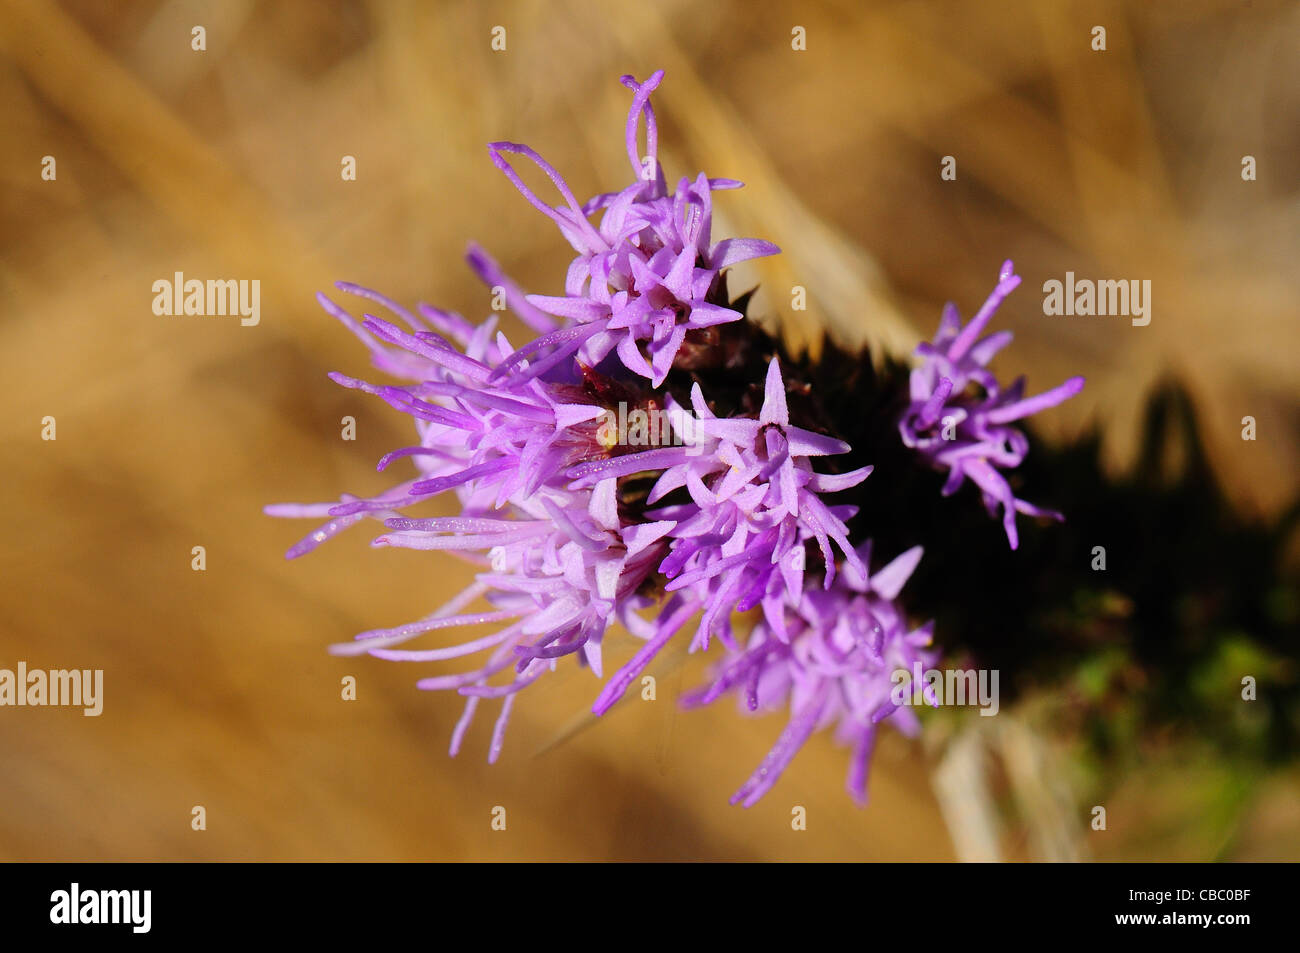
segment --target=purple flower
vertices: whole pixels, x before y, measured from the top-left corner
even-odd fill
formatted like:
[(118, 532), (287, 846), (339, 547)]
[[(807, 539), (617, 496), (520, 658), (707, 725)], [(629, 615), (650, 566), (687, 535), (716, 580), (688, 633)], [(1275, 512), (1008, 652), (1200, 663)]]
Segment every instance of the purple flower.
[[(870, 759), (878, 725), (887, 719), (909, 737), (919, 729), (919, 721), (909, 707), (900, 704), (895, 673), (931, 665), (938, 654), (926, 651), (932, 640), (932, 623), (910, 630), (895, 600), (923, 553), (919, 546), (909, 550), (872, 575), (848, 566), (830, 589), (809, 588), (789, 611), (783, 635), (764, 618), (757, 623), (744, 650), (733, 652), (709, 685), (686, 696), (685, 705), (698, 708), (734, 691), (748, 711), (789, 708), (790, 722), (760, 766), (730, 799), (750, 807), (769, 791), (813, 732), (834, 725), (836, 739), (853, 747), (846, 789), (860, 803), (865, 803)], [(870, 559), (870, 541), (859, 549), (853, 566), (865, 566)]]
[[(662, 385), (687, 334), (743, 317), (719, 300), (721, 272), (731, 264), (780, 252), (774, 244), (756, 239), (726, 239), (712, 244), (712, 191), (741, 187), (731, 179), (683, 178), (670, 194), (657, 158), (657, 127), (649, 96), (664, 77), (658, 70), (644, 84), (624, 75), (622, 83), (634, 91), (625, 134), (627, 152), (636, 180), (621, 191), (600, 195), (581, 205), (559, 173), (528, 146), (506, 142), (491, 143), (488, 150), (494, 163), (534, 207), (553, 220), (578, 254), (568, 268), (564, 296), (526, 295), (523, 301), (528, 314), (560, 317), (564, 326), (507, 359), (499, 373), (507, 373), (536, 351), (549, 350), (548, 360), (529, 371), (533, 376), (575, 352), (586, 366), (596, 366), (614, 350), (625, 368), (650, 380), (655, 387)], [(536, 164), (551, 180), (564, 202), (552, 207), (532, 192), (506, 160), (506, 155), (521, 155)], [(646, 131), (646, 156), (638, 155), (638, 130), (643, 118)], [(591, 224), (588, 216), (602, 211), (599, 228)], [(492, 285), (486, 267), (475, 264)]]
[(1013, 338), (1009, 330), (979, 338), (999, 305), (1021, 283), (1009, 259), (1001, 267), (998, 285), (975, 316), (963, 327), (954, 304), (947, 304), (934, 342), (919, 345), (916, 352), (923, 362), (910, 373), (910, 403), (898, 423), (903, 442), (936, 468), (950, 473), (942, 491), (945, 496), (956, 492), (967, 477), (978, 487), (991, 517), (1002, 507), (1004, 527), (1012, 550), (1018, 547), (1016, 512), (1062, 520), (1061, 514), (1035, 506), (1016, 497), (1001, 471), (1018, 467), (1028, 451), (1028, 439), (1010, 423), (1068, 400), (1082, 389), (1085, 379), (1077, 376), (1042, 394), (1025, 399), (1023, 376), (1004, 390), (987, 366), (992, 357)]
[[(414, 418), (421, 442), (389, 453), (378, 464), (381, 471), (398, 458), (411, 457), (418, 475), (366, 500), (346, 495), (340, 503), (268, 506), (270, 515), (328, 519), (287, 553), (290, 558), (304, 554), (342, 530), (368, 517), (382, 522), (386, 530), (373, 545), (451, 552), (485, 568), (473, 585), (427, 618), (394, 628), (366, 632), (334, 651), (401, 661), (434, 661), (491, 651), (483, 666), (462, 674), (422, 680), (421, 689), (455, 689), (468, 698), (465, 714), (452, 737), (454, 755), (481, 697), (504, 697), (489, 756), (495, 761), (515, 694), (551, 669), (560, 657), (579, 652), (599, 677), (601, 673), (601, 639), (610, 624), (650, 604), (634, 592), (665, 552), (643, 525), (624, 526), (618, 516), (614, 480), (605, 480), (592, 487), (570, 488), (565, 473), (578, 462), (607, 453), (596, 428), (605, 408), (585, 402), (584, 392), (575, 385), (493, 373), (510, 347), (489, 322), (475, 328), (460, 317), (422, 306), (419, 317), (374, 292), (344, 284), (342, 290), (381, 303), (411, 330), (370, 315), (361, 324), (323, 295), (322, 304), (367, 343), (377, 367), (415, 382), (405, 386), (377, 386), (339, 374), (330, 375), (339, 384), (373, 394)], [(394, 648), (428, 632), (491, 622), (510, 623), (493, 635), (445, 648), (416, 650)], [(449, 491), (456, 493), (462, 513), (456, 517), (413, 518), (399, 511)], [(516, 675), (506, 684), (489, 685), (488, 680), (514, 666)], [(494, 607), (489, 611), (463, 611), (481, 598)]]
[[(707, 649), (715, 633), (731, 648), (730, 614), (760, 605), (773, 630), (784, 639), (787, 609), (798, 605), (804, 594), (805, 546), (815, 541), (825, 562), (824, 587), (829, 589), (835, 579), (836, 546), (850, 567), (864, 577), (866, 570), (849, 541), (845, 520), (854, 514), (854, 507), (828, 507), (817, 494), (854, 487), (870, 474), (871, 466), (838, 476), (815, 473), (810, 458), (848, 452), (848, 444), (791, 425), (779, 363), (773, 358), (768, 368), (764, 401), (758, 419), (719, 419), (711, 412), (697, 383), (692, 389), (693, 418), (671, 401), (669, 407), (677, 428), (698, 435), (692, 446), (654, 450), (574, 466), (574, 486), (645, 471), (662, 471), (647, 499), (652, 504), (685, 487), (690, 500), (645, 513), (657, 533), (670, 541), (670, 551), (657, 568), (677, 602), (667, 614), (702, 612), (691, 649)], [(634, 669), (623, 673), (601, 695), (593, 709), (599, 714), (609, 709), (653, 655), (638, 655)]]

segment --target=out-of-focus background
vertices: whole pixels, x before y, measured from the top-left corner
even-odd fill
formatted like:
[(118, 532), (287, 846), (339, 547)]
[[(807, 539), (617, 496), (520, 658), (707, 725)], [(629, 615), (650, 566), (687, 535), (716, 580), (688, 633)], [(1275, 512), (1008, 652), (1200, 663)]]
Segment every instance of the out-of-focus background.
[[(370, 548), (363, 528), (292, 564), (281, 554), (308, 527), (262, 517), (264, 503), (378, 491), (375, 460), (411, 438), (406, 418), (325, 379), (325, 371), (367, 372), (365, 351), (312, 300), (338, 278), (482, 317), (490, 300), (462, 262), (467, 240), (481, 241), (526, 289), (556, 294), (570, 250), (489, 163), (484, 143), (503, 138), (534, 145), (583, 197), (626, 184), (624, 73), (668, 72), (655, 100), (669, 179), (702, 171), (746, 181), (746, 190), (720, 195), (718, 233), (767, 237), (786, 252), (746, 274), (763, 287), (755, 309), (809, 348), (822, 332), (906, 354), (951, 298), (969, 315), (1010, 256), (1026, 280), (999, 317), (1017, 336), (1001, 367), (1028, 370), (1031, 389), (1084, 373), (1086, 392), (1041, 421), (1058, 439), (1098, 422), (1111, 467), (1134, 460), (1141, 400), (1162, 377), (1176, 376), (1191, 390), (1217, 472), (1242, 511), (1267, 517), (1294, 496), (1297, 465), (1297, 254), (1300, 250), (1299, 6), (1284, 0), (968, 3), (945, 0), (863, 3), (429, 2), (0, 0), (0, 377), (4, 396), (3, 539), (0, 543), (0, 668), (103, 668), (105, 711), (0, 708), (0, 859), (949, 859), (956, 854), (939, 796), (958, 830), (962, 764), (890, 733), (876, 755), (870, 808), (857, 810), (841, 790), (847, 753), (817, 736), (761, 805), (746, 812), (725, 802), (782, 730), (781, 718), (744, 719), (728, 706), (682, 714), (671, 697), (700, 678), (699, 660), (666, 659), (654, 704), (632, 698), (594, 726), (583, 718), (598, 683), (570, 665), (519, 700), (500, 764), (484, 764), (491, 718), (475, 726), (459, 759), (445, 756), (460, 699), (416, 692), (414, 680), (437, 669), (327, 656), (326, 645), (426, 614), (469, 578), (469, 570), (430, 554)], [(1047, 851), (1031, 826), (1005, 832), (1002, 855), (1153, 859), (1300, 857), (1298, 779), (1283, 773), (1210, 834), (1173, 808), (1182, 777), (1135, 778), (1110, 796), (1108, 831), (1088, 831), (1088, 806), (1054, 795), (1070, 847)], [(1152, 322), (1043, 315), (1041, 283), (1065, 275), (1152, 281)], [(152, 283), (184, 276), (261, 280), (261, 320), (154, 315)], [(1070, 776), (1043, 742), (1017, 769), (1030, 790)], [(791, 806), (807, 808), (808, 830), (791, 831)], [(1258, 441), (1240, 440), (1244, 415), (1257, 418)], [(791, 310), (792, 286), (807, 288), (808, 310)], [(489, 827), (496, 805), (508, 808), (506, 832)], [(340, 439), (343, 416), (357, 419), (356, 442)], [(357, 700), (339, 697), (345, 675), (357, 677)], [(206, 807), (207, 830), (191, 830), (193, 806)], [(41, 440), (43, 417), (57, 419), (57, 440)], [(206, 547), (207, 571), (190, 569), (197, 545)], [(341, 178), (343, 156), (355, 157), (356, 181)], [(941, 179), (943, 156), (955, 159), (956, 180)]]

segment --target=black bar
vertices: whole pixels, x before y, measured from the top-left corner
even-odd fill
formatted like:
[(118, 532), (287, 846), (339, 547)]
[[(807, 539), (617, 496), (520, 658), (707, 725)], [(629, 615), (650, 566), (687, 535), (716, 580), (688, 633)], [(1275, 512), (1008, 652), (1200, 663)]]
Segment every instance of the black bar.
[[(633, 935), (719, 939), (741, 947), (787, 932), (810, 939), (847, 933), (855, 944), (965, 942), (966, 938), (1028, 938), (1123, 937), (1184, 943), (1199, 938), (1218, 944), (1275, 934), (1294, 925), (1293, 869), (1283, 865), (816, 865), (682, 865), (670, 871), (644, 864), (623, 864), (613, 871), (589, 865), (475, 864), (48, 864), (8, 865), (10, 888), (0, 893), (0, 918), (6, 938), (131, 942), (291, 937), (296, 941), (376, 940), (405, 934), (441, 945), (498, 940), (514, 930), (550, 942), (599, 943)], [(119, 924), (67, 923), (75, 882), (82, 916), (118, 913)], [(147, 933), (143, 928), (144, 891), (149, 891)], [(1120, 922), (1120, 918), (1151, 915), (1154, 922)], [(1209, 926), (1188, 920), (1209, 915)], [(142, 891), (133, 896), (102, 891)]]

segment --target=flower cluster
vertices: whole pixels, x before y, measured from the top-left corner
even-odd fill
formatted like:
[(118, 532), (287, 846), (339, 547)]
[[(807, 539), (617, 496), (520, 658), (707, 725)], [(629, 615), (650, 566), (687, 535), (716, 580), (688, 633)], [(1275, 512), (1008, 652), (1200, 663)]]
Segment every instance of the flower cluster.
[[(920, 724), (912, 710), (897, 703), (895, 671), (912, 671), (917, 661), (927, 668), (938, 656), (926, 650), (933, 638), (930, 623), (910, 631), (903, 612), (895, 600), (923, 554), (920, 546), (910, 549), (871, 576), (857, 568), (847, 568), (832, 587), (821, 592), (811, 588), (791, 611), (783, 630), (777, 630), (765, 618), (755, 626), (747, 646), (720, 669), (712, 683), (683, 699), (689, 707), (707, 704), (734, 690), (749, 711), (790, 707), (790, 723), (761, 765), (731, 799), (750, 807), (768, 791), (812, 732), (834, 724), (837, 738), (853, 748), (846, 788), (855, 800), (865, 804), (870, 757), (875, 743), (877, 725), (887, 719), (906, 735), (916, 734)], [(857, 565), (865, 567), (871, 553), (869, 540), (861, 548)]]
[[(789, 705), (791, 722), (770, 755), (732, 800), (751, 805), (770, 789), (810, 733), (829, 724), (854, 750), (848, 786), (855, 799), (865, 800), (867, 769), (877, 727), (885, 719), (912, 733), (916, 716), (891, 702), (891, 673), (933, 660), (930, 626), (911, 628), (897, 597), (922, 554), (916, 545), (872, 573), (869, 543), (851, 539), (852, 493), (869, 492), (870, 465), (847, 470), (840, 462), (852, 449), (827, 422), (793, 414), (779, 345), (765, 339), (749, 349), (753, 378), (723, 381), (700, 372), (699, 350), (718, 346), (721, 325), (752, 335), (742, 300), (727, 296), (726, 268), (779, 250), (765, 240), (712, 238), (712, 192), (741, 186), (730, 179), (682, 178), (670, 193), (657, 158), (657, 127), (649, 96), (663, 79), (659, 71), (644, 82), (622, 77), (633, 96), (624, 136), (634, 182), (581, 204), (555, 168), (526, 146), (498, 141), (489, 147), (491, 159), (527, 200), (555, 223), (575, 251), (562, 296), (525, 294), (486, 252), (471, 245), (468, 263), (537, 337), (516, 349), (491, 317), (480, 324), (424, 304), (411, 311), (375, 292), (342, 282), (338, 289), (383, 311), (359, 319), (322, 294), (320, 304), (363, 341), (377, 370), (404, 383), (383, 386), (335, 373), (336, 383), (377, 397), (413, 419), (418, 440), (381, 458), (379, 471), (400, 460), (416, 472), (375, 496), (267, 507), (272, 515), (324, 521), (287, 554), (296, 558), (363, 519), (383, 524), (373, 545), (447, 551), (477, 567), (473, 584), (427, 617), (393, 628), (367, 631), (332, 651), (414, 663), (479, 657), (463, 671), (419, 680), (421, 689), (457, 691), (467, 702), (450, 744), (456, 754), (482, 698), (502, 699), (488, 756), (497, 759), (514, 698), (571, 654), (604, 682), (592, 708), (600, 715), (617, 702), (658, 654), (696, 619), (688, 646), (703, 652), (717, 639), (729, 654), (712, 683), (686, 700), (697, 706), (737, 689), (751, 710)], [(951, 469), (950, 489), (969, 476), (991, 505), (1003, 503), (1014, 548), (1014, 511), (1044, 513), (1016, 499), (995, 468), (1019, 464), (1027, 441), (1007, 423), (1070, 396), (1072, 383), (1026, 402), (1018, 385), (1003, 391), (984, 367), (1006, 335), (974, 340), (1014, 282), (1008, 262), (998, 292), (964, 330), (951, 311), (912, 379), (911, 404), (899, 424), (904, 441), (933, 465)], [(609, 431), (616, 404), (663, 413), (670, 432), (648, 449)], [(605, 680), (603, 637), (617, 623), (644, 643)], [(507, 156), (528, 158), (553, 182), (561, 204), (550, 206), (525, 185)], [(491, 625), (489, 634), (434, 648), (407, 647), (432, 632)], [(455, 516), (415, 516), (410, 509), (437, 498), (455, 498)], [(758, 609), (748, 633), (738, 638), (733, 618)], [(947, 416), (955, 425), (955, 438), (935, 431)]]
[(1002, 331), (980, 337), (999, 305), (1021, 283), (1009, 259), (1002, 265), (997, 286), (981, 308), (964, 327), (954, 304), (946, 305), (935, 339), (916, 348), (922, 363), (911, 372), (910, 405), (898, 423), (903, 442), (936, 469), (949, 471), (943, 494), (954, 494), (968, 477), (978, 487), (991, 517), (1001, 505), (1005, 530), (1012, 550), (1018, 547), (1016, 512), (1061, 520), (1061, 514), (1035, 506), (1016, 497), (1001, 471), (1019, 466), (1030, 447), (1024, 433), (1009, 424), (1067, 400), (1081, 390), (1085, 379), (1075, 376), (1054, 389), (1025, 399), (1023, 376), (1004, 389), (986, 365), (1012, 338), (1012, 332)]
[[(614, 350), (625, 369), (649, 379), (656, 388), (663, 383), (688, 332), (742, 319), (742, 313), (715, 301), (721, 271), (732, 264), (780, 252), (774, 244), (756, 239), (726, 239), (711, 245), (712, 191), (738, 188), (742, 184), (731, 179), (683, 178), (670, 194), (657, 158), (657, 125), (649, 97), (663, 79), (659, 70), (643, 84), (626, 75), (621, 81), (635, 92), (626, 127), (626, 147), (636, 180), (621, 191), (596, 196), (581, 206), (559, 173), (527, 145), (496, 141), (488, 147), (493, 162), (533, 206), (553, 220), (578, 254), (567, 270), (564, 297), (526, 295), (521, 316), (549, 315), (561, 318), (566, 326), (536, 340), (509, 358), (498, 374), (509, 373), (534, 354), (545, 349), (549, 357), (532, 365), (525, 376), (536, 376), (576, 354), (586, 366), (596, 366)], [(536, 164), (554, 184), (566, 204), (552, 208), (533, 193), (504, 157), (519, 154)], [(643, 117), (646, 131), (646, 156), (638, 157), (638, 128)], [(589, 215), (602, 212), (599, 228), (590, 224)]]

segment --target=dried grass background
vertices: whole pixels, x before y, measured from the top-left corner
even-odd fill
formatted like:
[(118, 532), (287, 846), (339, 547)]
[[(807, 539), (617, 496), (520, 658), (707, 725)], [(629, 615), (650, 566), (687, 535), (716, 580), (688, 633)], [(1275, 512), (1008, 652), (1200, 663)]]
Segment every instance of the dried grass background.
[[(679, 714), (670, 698), (702, 670), (675, 657), (661, 665), (658, 702), (629, 701), (592, 728), (575, 731), (597, 682), (571, 666), (520, 700), (500, 764), (483, 764), (491, 718), (477, 724), (458, 760), (444, 754), (460, 700), (413, 690), (428, 668), (328, 657), (326, 644), (425, 614), (468, 578), (466, 569), (419, 553), (369, 550), (363, 529), (294, 564), (280, 555), (306, 526), (261, 517), (263, 503), (378, 490), (374, 460), (410, 439), (406, 420), (323, 376), (367, 371), (365, 352), (312, 298), (339, 277), (479, 317), (489, 301), (461, 260), (467, 239), (483, 242), (526, 288), (554, 294), (569, 256), (557, 234), (487, 162), (487, 140), (527, 141), (563, 171), (579, 196), (618, 187), (625, 181), (623, 72), (668, 71), (656, 100), (669, 179), (701, 169), (748, 183), (719, 199), (722, 232), (774, 239), (786, 252), (748, 273), (763, 286), (760, 309), (805, 347), (822, 332), (907, 352), (951, 297), (969, 315), (1010, 256), (1026, 279), (1002, 315), (1018, 337), (1000, 367), (1028, 370), (1032, 389), (1085, 373), (1085, 394), (1043, 419), (1059, 435), (1099, 420), (1113, 465), (1132, 460), (1141, 398), (1162, 375), (1175, 374), (1193, 390), (1221, 476), (1242, 507), (1272, 513), (1294, 493), (1297, 464), (1298, 5), (1284, 1), (724, 3), (244, 2), (0, 0), (0, 301), (5, 443), (0, 666), (104, 668), (106, 712), (0, 709), (0, 859), (358, 859), (471, 858), (940, 859), (952, 856), (921, 748), (890, 735), (875, 761), (871, 808), (857, 811), (841, 792), (846, 753), (819, 736), (757, 809), (725, 804), (780, 731), (780, 718), (741, 719), (731, 708)], [(1154, 320), (1043, 317), (1041, 284), (1070, 269), (1081, 277), (1151, 279)], [(263, 321), (153, 316), (151, 283), (172, 276), (261, 279)], [(1300, 831), (1289, 789), (1248, 815), (1234, 857), (1268, 856)], [(1132, 857), (1144, 829), (1133, 823), (1089, 842), (1091, 856)], [(1160, 817), (1162, 790), (1122, 791), (1111, 816)], [(1201, 859), (1219, 848), (1175, 831), (1160, 850)], [(807, 287), (809, 311), (790, 311), (790, 286)], [(808, 807), (808, 831), (790, 831), (791, 805)], [(508, 832), (488, 829), (493, 805), (508, 807)], [(341, 416), (359, 420), (357, 443), (339, 440)], [(344, 674), (359, 678), (359, 700), (339, 700)], [(1257, 443), (1238, 438), (1245, 414), (1260, 421)], [(957, 157), (958, 181), (939, 180), (941, 156)], [(1092, 25), (1108, 28), (1108, 51), (1089, 49)], [(340, 180), (342, 155), (357, 156), (358, 181)], [(42, 416), (58, 418), (58, 441), (40, 441)], [(207, 547), (208, 571), (190, 571), (193, 545)], [(207, 28), (207, 52), (189, 49), (193, 24)], [(492, 26), (507, 27), (507, 52), (489, 49)], [(1257, 157), (1259, 181), (1241, 181), (1244, 154)], [(190, 830), (190, 807), (202, 804), (209, 830)], [(808, 50), (790, 50), (793, 25), (807, 28)], [(45, 154), (57, 158), (57, 181), (39, 178)]]

